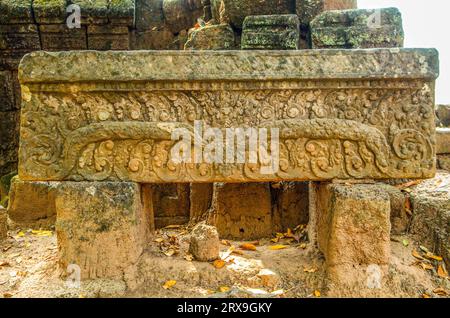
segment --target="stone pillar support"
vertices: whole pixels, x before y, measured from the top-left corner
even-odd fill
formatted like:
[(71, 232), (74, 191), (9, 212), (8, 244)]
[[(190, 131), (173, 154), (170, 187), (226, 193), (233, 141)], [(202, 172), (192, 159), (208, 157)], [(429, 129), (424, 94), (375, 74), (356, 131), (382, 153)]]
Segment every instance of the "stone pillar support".
[(326, 260), (328, 275), (332, 282), (340, 284), (354, 286), (360, 284), (373, 284), (369, 287), (377, 288), (382, 284), (382, 277), (389, 263), (390, 253), (390, 202), (388, 194), (378, 184), (362, 184), (318, 183), (316, 189), (317, 196), (316, 207), (317, 242), (320, 250), (324, 253)]
[(107, 278), (114, 279), (122, 279), (129, 270), (133, 270), (148, 241), (150, 232), (153, 227), (153, 214), (151, 202), (151, 186), (128, 182), (63, 182), (58, 189), (55, 202), (57, 214), (56, 231), (58, 240), (59, 258), (62, 269), (66, 269), (71, 263), (79, 266), (81, 270), (81, 279)]

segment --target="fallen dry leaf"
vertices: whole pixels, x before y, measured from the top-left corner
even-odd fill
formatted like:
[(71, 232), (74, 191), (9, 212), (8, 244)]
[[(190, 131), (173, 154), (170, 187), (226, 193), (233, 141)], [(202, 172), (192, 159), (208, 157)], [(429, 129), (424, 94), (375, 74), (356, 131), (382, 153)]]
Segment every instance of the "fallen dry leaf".
[(435, 268), (430, 264), (422, 262), (420, 262), (419, 265), (425, 270), (432, 270)]
[(422, 293), (422, 298), (431, 298), (431, 296), (429, 294), (425, 293), (423, 295)]
[(430, 252), (427, 252), (424, 256), (429, 259), (438, 260), (436, 261), (441, 261), (444, 259), (440, 256), (437, 256)]
[(3, 297), (5, 298), (9, 298), (13, 297), (13, 294), (6, 292), (7, 293), (3, 293)]
[(193, 260), (193, 255), (189, 254), (186, 254), (184, 257), (184, 259), (190, 262)]
[(164, 289), (169, 289), (176, 285), (177, 281), (175, 280), (169, 280), (165, 282), (163, 286)]
[(0, 262), (0, 267), (7, 267), (11, 266), (9, 262), (5, 261), (1, 261), (3, 262)]
[(224, 293), (229, 291), (230, 289), (230, 287), (226, 286), (220, 286), (219, 289), (220, 292)]
[(415, 249), (412, 251), (412, 256), (413, 256), (418, 259), (423, 260), (424, 260), (424, 256), (423, 258)]
[(433, 293), (434, 293), (440, 296), (446, 296), (450, 294), (444, 289), (440, 287), (438, 289), (437, 287), (434, 291), (433, 289)]
[(180, 225), (167, 225), (167, 226), (163, 228), (165, 229), (178, 229), (182, 226)]
[(241, 244), (239, 247), (244, 250), (252, 251), (256, 251), (257, 250), (256, 246), (250, 243), (243, 243), (245, 244)]
[(279, 250), (287, 248), (289, 246), (283, 245), (273, 245), (268, 247), (270, 248), (268, 249), (273, 250)]
[(220, 260), (216, 260), (213, 262), (213, 266), (217, 269), (220, 269), (224, 267), (226, 263), (224, 260), (218, 259)]
[(448, 278), (448, 273), (446, 269), (440, 264), (438, 267), (437, 272), (438, 276), (442, 278)]
[(424, 180), (416, 180), (412, 181), (405, 183), (397, 185), (395, 187), (401, 190), (402, 190), (415, 185), (419, 184)]
[(39, 236), (51, 236), (53, 235), (52, 231), (42, 230), (33, 230), (30, 232), (34, 235)]
[(162, 238), (156, 238), (154, 241), (158, 243), (160, 243), (164, 241), (164, 239)]
[(319, 290), (315, 290), (314, 292), (314, 296), (317, 297), (321, 297), (321, 294)]
[(231, 246), (231, 243), (227, 240), (221, 240), (221, 244), (227, 246)]
[(318, 268), (312, 267), (314, 268), (311, 268), (307, 269), (309, 268), (304, 268), (304, 272), (311, 273), (317, 272)]
[(299, 248), (306, 249), (307, 245), (306, 243), (303, 243), (299, 245)]

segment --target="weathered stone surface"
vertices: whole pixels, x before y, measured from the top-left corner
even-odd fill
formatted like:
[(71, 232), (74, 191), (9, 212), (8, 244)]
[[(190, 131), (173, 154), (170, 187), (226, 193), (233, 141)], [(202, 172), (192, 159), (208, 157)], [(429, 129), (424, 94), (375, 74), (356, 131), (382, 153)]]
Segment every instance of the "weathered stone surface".
[(437, 157), (438, 168), (441, 169), (446, 170), (450, 172), (450, 154), (438, 154)]
[(191, 233), (190, 243), (189, 248), (189, 253), (191, 253), (196, 260), (201, 261), (213, 261), (219, 258), (220, 246), (219, 233), (218, 235), (217, 229), (213, 226), (208, 225), (204, 223), (198, 223), (194, 228)]
[(4, 175), (9, 173), (12, 171), (17, 171), (17, 151), (19, 147), (19, 111), (11, 111), (9, 112), (0, 112), (0, 118), (1, 122), (0, 129), (0, 175)]
[(16, 25), (0, 25), (0, 50), (6, 50), (9, 55), (11, 52), (15, 52), (18, 54), (23, 54), (40, 49), (39, 36), (37, 26), (33, 24), (18, 24)]
[(447, 180), (450, 178), (449, 174), (445, 172), (439, 172), (435, 179), (426, 180), (413, 189), (411, 193), (411, 199), (414, 216), (411, 223), (410, 232), (418, 242), (427, 247), (435, 253), (443, 257), (447, 266), (450, 266), (450, 186), (444, 182), (437, 183), (436, 180), (442, 179)]
[(359, 184), (350, 185), (323, 183), (318, 186), (317, 214), (317, 228), (319, 249), (324, 253), (327, 265), (329, 278), (334, 282), (349, 285), (354, 285), (367, 282), (367, 268), (371, 265), (377, 265), (382, 272), (389, 263), (390, 253), (390, 204), (388, 195), (379, 185)]
[(249, 16), (245, 18), (243, 25), (243, 29), (241, 41), (241, 49), (265, 49), (269, 50), (280, 49), (280, 50), (295, 49), (299, 49), (300, 31), (300, 27), (297, 15), (261, 15), (257, 16)]
[(155, 228), (162, 228), (169, 225), (184, 224), (189, 221), (189, 200), (189, 184), (162, 184), (153, 186), (153, 202), (155, 214)]
[[(95, 52), (33, 53), (23, 58), (19, 73), (23, 90), (23, 103), (19, 175), (22, 180), (116, 180), (142, 182), (209, 182), (292, 181), (358, 178), (431, 178), (435, 171), (435, 154), (433, 148), (435, 142), (433, 84), (437, 71), (437, 55), (435, 50), (395, 49), (374, 50), (330, 50), (281, 52), (259, 51), (143, 52)], [(264, 174), (261, 163), (235, 164), (230, 174), (230, 164), (174, 163), (171, 150), (178, 142), (171, 137), (175, 128), (184, 128), (192, 133), (194, 120), (203, 120), (205, 124), (220, 128), (224, 137), (226, 127), (278, 128), (280, 133), (280, 158), (277, 172)]]
[(108, 21), (112, 24), (119, 24), (126, 25), (132, 27), (134, 26), (135, 0), (108, 0)]
[(326, 10), (334, 10), (357, 9), (357, 0), (296, 0), (296, 12), (299, 17), (300, 21), (302, 25), (307, 25), (319, 14)]
[(60, 266), (64, 269), (71, 263), (80, 266), (82, 279), (106, 278), (123, 278), (124, 273), (129, 271), (136, 264), (146, 245), (151, 227), (150, 221), (153, 215), (142, 203), (141, 198), (145, 198), (138, 184), (131, 183), (93, 182), (65, 182), (60, 185), (56, 197), (56, 207), (57, 215), (56, 230), (58, 241)]
[(60, 183), (58, 182), (44, 182), (36, 181), (28, 182), (15, 178), (11, 185), (8, 209), (8, 215), (10, 219), (16, 226), (24, 228), (48, 228), (54, 225), (56, 217), (55, 201), (57, 189)]
[(33, 10), (35, 19), (38, 24), (59, 24), (65, 22), (66, 15), (67, 1), (65, 0), (33, 0)]
[(195, 221), (199, 221), (203, 217), (204, 217), (211, 206), (212, 202), (213, 190), (213, 183), (202, 183), (200, 184), (194, 183), (190, 185), (190, 220)]
[(221, 238), (241, 240), (248, 240), (271, 236), (273, 231), (272, 226), (272, 211), (271, 196), (269, 184), (265, 183), (231, 184), (216, 183), (214, 186), (213, 198), (208, 217), (208, 223), (216, 226)]
[(160, 30), (152, 30), (140, 32), (136, 31), (132, 31), (130, 38), (130, 46), (132, 50), (141, 50), (145, 49), (149, 50), (160, 50), (167, 49), (175, 41), (175, 37), (173, 33), (167, 29), (162, 29)]
[(9, 71), (0, 71), (0, 112), (10, 111), (15, 109), (14, 84), (13, 72)]
[(32, 10), (32, 0), (0, 0), (0, 18), (1, 24), (21, 24), (32, 23), (34, 22)]
[(260, 0), (256, 3), (252, 0), (211, 0), (212, 15), (215, 20), (224, 23), (230, 23), (234, 28), (242, 29), (244, 20), (247, 16), (258, 15), (287, 14), (295, 13), (295, 0)]
[(108, 23), (108, 6), (109, 0), (94, 0), (96, 1), (88, 0), (70, 0), (70, 3), (78, 5), (80, 7), (81, 19), (81, 24), (104, 24)]
[(313, 48), (366, 48), (389, 47), (402, 47), (404, 38), (401, 15), (397, 8), (387, 8), (383, 9), (368, 9), (336, 11), (325, 11), (314, 19), (311, 23), (311, 36)]
[(136, 9), (135, 16), (136, 21), (135, 23), (137, 31), (147, 31), (153, 28), (160, 28), (164, 26), (163, 0), (135, 0)]
[(123, 25), (110, 25), (88, 25), (87, 27), (88, 49), (93, 50), (126, 50), (130, 49), (129, 36), (128, 27)]
[(436, 131), (436, 136), (437, 154), (450, 154), (450, 128), (437, 128)]
[(227, 24), (222, 24), (220, 25), (210, 25), (202, 27), (195, 29), (191, 29), (189, 32), (188, 39), (184, 47), (185, 50), (227, 50), (236, 49), (236, 45), (234, 33), (231, 27)]
[(9, 195), (9, 191), (11, 186), (12, 180), (17, 176), (17, 172), (15, 171), (14, 171), (0, 177), (0, 199), (1, 201), (4, 197)]
[(64, 24), (50, 24), (46, 25), (40, 25), (39, 28), (42, 46), (44, 50), (52, 51), (69, 50), (78, 50), (87, 49), (86, 30), (86, 26), (81, 26), (81, 28), (76, 28), (70, 29)]
[(203, 8), (201, 0), (163, 0), (163, 11), (166, 22), (170, 29), (173, 33), (177, 33), (183, 30), (187, 30), (193, 27), (196, 23), (198, 18), (203, 17)]
[(411, 220), (411, 215), (412, 211), (410, 211), (411, 207), (409, 205), (409, 195), (405, 192), (403, 192), (399, 189), (391, 185), (387, 184), (379, 184), (378, 186), (384, 190), (388, 194), (390, 202), (390, 209), (391, 233), (395, 235), (400, 235), (404, 234), (407, 230), (410, 224)]
[(437, 105), (436, 108), (436, 115), (438, 119), (439, 124), (444, 127), (450, 127), (450, 105)]
[(7, 218), (6, 209), (0, 205), (0, 240), (1, 240), (7, 237), (8, 226), (7, 225)]
[(288, 228), (292, 229), (301, 224), (307, 224), (309, 220), (309, 212), (308, 208), (309, 204), (308, 182), (283, 182), (278, 184), (272, 184), (271, 190), (273, 201), (276, 202), (275, 209), (273, 212), (274, 219), (273, 221), (274, 231), (285, 233)]

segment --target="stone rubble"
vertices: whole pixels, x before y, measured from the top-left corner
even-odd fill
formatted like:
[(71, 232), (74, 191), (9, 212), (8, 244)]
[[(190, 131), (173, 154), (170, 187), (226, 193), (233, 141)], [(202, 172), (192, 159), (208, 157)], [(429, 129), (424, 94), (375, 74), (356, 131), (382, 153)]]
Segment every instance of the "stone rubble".
[(189, 249), (189, 253), (191, 253), (195, 259), (199, 261), (208, 262), (213, 261), (219, 259), (220, 245), (219, 235), (216, 228), (202, 222), (197, 224), (191, 232), (191, 235)]

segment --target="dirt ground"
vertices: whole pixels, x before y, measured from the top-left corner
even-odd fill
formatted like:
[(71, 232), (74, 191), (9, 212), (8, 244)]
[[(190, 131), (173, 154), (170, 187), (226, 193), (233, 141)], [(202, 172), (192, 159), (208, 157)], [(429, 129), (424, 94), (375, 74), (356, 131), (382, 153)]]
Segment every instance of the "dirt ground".
[(449, 297), (450, 289), (450, 280), (438, 277), (435, 267), (420, 265), (412, 251), (420, 251), (419, 244), (408, 237), (394, 237), (391, 243), (392, 251), (392, 261), (387, 275), (383, 278), (385, 283), (383, 288), (379, 289), (362, 288), (347, 290), (330, 286), (325, 276), (324, 261), (320, 253), (306, 242), (297, 242), (291, 233), (279, 234), (278, 238), (270, 238), (254, 242), (242, 242), (222, 241), (221, 248), (223, 262), (207, 263), (192, 261), (191, 256), (187, 254), (189, 235), (187, 230), (183, 228), (159, 230), (139, 264), (139, 277), (147, 277), (140, 282), (135, 292), (131, 293), (127, 291), (127, 285), (119, 281), (102, 280), (83, 282), (79, 288), (68, 286), (66, 281), (61, 278), (62, 271), (57, 267), (57, 254), (56, 237), (54, 233), (43, 231), (16, 231), (0, 245), (0, 297), (134, 297), (318, 297)]

